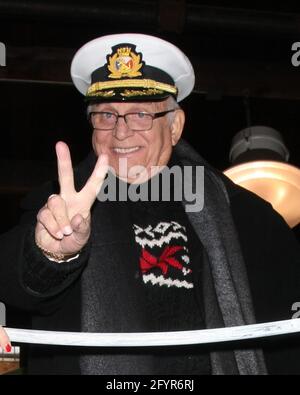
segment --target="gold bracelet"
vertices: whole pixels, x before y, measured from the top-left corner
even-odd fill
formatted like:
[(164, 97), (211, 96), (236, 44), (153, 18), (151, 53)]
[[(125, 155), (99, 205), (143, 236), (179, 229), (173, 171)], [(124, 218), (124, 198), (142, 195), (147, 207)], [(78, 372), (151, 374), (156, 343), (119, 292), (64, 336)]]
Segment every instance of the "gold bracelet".
[(69, 254), (55, 253), (48, 250), (44, 248), (36, 241), (35, 242), (37, 246), (43, 253), (46, 257), (51, 258), (58, 261), (63, 260), (69, 259), (72, 257), (76, 256), (80, 251), (76, 253)]

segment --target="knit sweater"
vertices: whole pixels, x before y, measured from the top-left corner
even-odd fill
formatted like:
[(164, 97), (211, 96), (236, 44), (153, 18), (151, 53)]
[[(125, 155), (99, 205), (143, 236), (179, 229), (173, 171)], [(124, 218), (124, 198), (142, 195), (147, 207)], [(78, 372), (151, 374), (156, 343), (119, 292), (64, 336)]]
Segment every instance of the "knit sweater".
[[(142, 281), (144, 285), (145, 297), (145, 308), (147, 312), (149, 331), (169, 331), (199, 329), (205, 328), (203, 310), (203, 301), (197, 297), (195, 290), (201, 284), (194, 284), (201, 277), (202, 246), (193, 229), (190, 225), (180, 202), (131, 202), (129, 206), (132, 220), (135, 238), (135, 247), (139, 264), (139, 275), (136, 281)], [(179, 347), (169, 347), (167, 351), (153, 349), (155, 360), (155, 374), (210, 374), (210, 361), (208, 353), (196, 346)], [(198, 272), (196, 277), (194, 271)]]

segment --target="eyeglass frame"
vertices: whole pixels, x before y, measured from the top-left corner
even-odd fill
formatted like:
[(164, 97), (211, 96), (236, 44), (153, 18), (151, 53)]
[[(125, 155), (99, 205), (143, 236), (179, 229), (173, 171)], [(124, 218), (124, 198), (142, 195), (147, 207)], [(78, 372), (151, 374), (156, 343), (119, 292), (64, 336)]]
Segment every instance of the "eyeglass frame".
[[(126, 116), (134, 114), (143, 114), (150, 115), (152, 119), (151, 125), (149, 128), (145, 129), (129, 129), (135, 132), (141, 132), (151, 130), (153, 126), (153, 121), (158, 118), (162, 117), (171, 112), (177, 111), (177, 107), (173, 109), (167, 110), (162, 112), (152, 113), (140, 111), (138, 112), (130, 112), (122, 115), (120, 114), (109, 111), (93, 111), (89, 112), (88, 117), (89, 121), (94, 129), (97, 130), (110, 131), (114, 130), (119, 120), (119, 118), (123, 118), (128, 128), (129, 128), (126, 118)], [(114, 126), (111, 129), (95, 128), (92, 121), (92, 115), (95, 114), (106, 114), (104, 113), (113, 115), (116, 117)]]

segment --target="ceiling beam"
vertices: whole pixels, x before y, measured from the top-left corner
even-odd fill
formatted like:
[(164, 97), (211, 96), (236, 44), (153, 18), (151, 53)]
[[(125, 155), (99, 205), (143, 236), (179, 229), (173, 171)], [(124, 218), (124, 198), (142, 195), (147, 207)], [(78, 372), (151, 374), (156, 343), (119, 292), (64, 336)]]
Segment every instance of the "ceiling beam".
[(221, 59), (217, 60), (191, 60), (195, 68), (196, 79), (195, 92), (211, 94), (215, 92), (222, 96), (246, 96), (260, 98), (270, 98), (290, 100), (300, 100), (300, 92), (298, 87), (300, 86), (300, 76), (299, 69), (293, 67), (288, 59), (285, 63), (277, 63), (253, 61), (252, 62), (237, 60), (237, 61)]
[(183, 6), (181, 0), (161, 0), (157, 7), (153, 1), (141, 0), (122, 1), (114, 0), (113, 7), (110, 0), (102, 0), (99, 6), (87, 3), (84, 5), (63, 3), (47, 3), (28, 1), (0, 1), (0, 16), (5, 17), (16, 17), (25, 19), (37, 17), (41, 21), (57, 19), (84, 25), (97, 22), (106, 25), (114, 21), (115, 25), (126, 27), (130, 23), (131, 29), (137, 26), (141, 26), (145, 28), (164, 29), (174, 31), (174, 24), (167, 23), (164, 27), (160, 22), (161, 11), (168, 2), (170, 15), (178, 7), (185, 12), (178, 20), (181, 29), (185, 31), (198, 31), (204, 28), (213, 31), (217, 29), (238, 31), (240, 34), (250, 32), (256, 34), (267, 33), (279, 35), (284, 34), (298, 34), (300, 30), (300, 15), (296, 13), (291, 13), (227, 7), (206, 6), (188, 2)]
[[(191, 59), (195, 69), (196, 77), (195, 91), (199, 93), (208, 94), (215, 91), (224, 96), (244, 96), (246, 91), (250, 97), (273, 98), (300, 100), (300, 74), (298, 68), (293, 67), (288, 58), (285, 63), (274, 62), (252, 61), (217, 59), (201, 59), (195, 57)], [(43, 47), (22, 48), (14, 47), (7, 47), (7, 58), (6, 67), (0, 67), (0, 83), (26, 82), (31, 83), (72, 85), (69, 67), (76, 50), (70, 49)]]
[(186, 17), (186, 0), (159, 0), (159, 19), (160, 29), (164, 31), (174, 32), (178, 33), (182, 33), (184, 29)]

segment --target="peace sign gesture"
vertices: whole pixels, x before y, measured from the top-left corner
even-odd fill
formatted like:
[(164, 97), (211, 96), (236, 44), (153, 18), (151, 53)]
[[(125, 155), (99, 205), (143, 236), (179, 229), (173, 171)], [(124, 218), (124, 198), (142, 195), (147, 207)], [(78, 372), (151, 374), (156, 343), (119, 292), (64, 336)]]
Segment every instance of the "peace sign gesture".
[(87, 242), (90, 234), (91, 219), (90, 212), (92, 206), (103, 183), (106, 174), (108, 170), (108, 157), (104, 155), (99, 156), (97, 162), (93, 171), (85, 186), (78, 192), (75, 189), (73, 171), (70, 153), (68, 146), (62, 142), (56, 143), (56, 149), (58, 169), (58, 175), (60, 187), (60, 195), (50, 195), (45, 206), (39, 212), (37, 216), (37, 223), (35, 231), (35, 239), (37, 244), (44, 250), (48, 251), (53, 255), (71, 256), (79, 252)]

